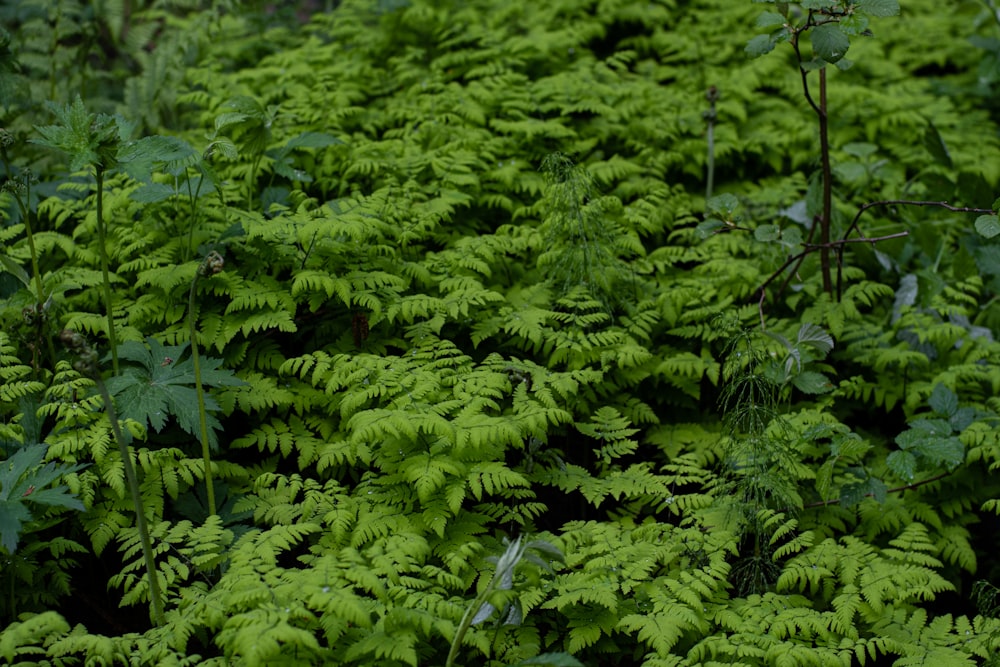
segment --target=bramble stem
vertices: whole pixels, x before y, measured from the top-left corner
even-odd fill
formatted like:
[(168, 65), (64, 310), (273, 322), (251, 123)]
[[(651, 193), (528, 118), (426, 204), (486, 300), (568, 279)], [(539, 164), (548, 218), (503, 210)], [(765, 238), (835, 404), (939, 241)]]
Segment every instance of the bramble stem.
[(832, 172), (830, 160), (827, 101), (826, 68), (822, 67), (819, 72), (819, 95), (820, 99), (818, 111), (821, 158), (822, 184), (822, 215), (819, 221), (820, 227), (820, 264), (824, 292), (828, 294), (832, 293), (833, 289), (831, 274), (829, 245), (831, 237), (832, 211)]

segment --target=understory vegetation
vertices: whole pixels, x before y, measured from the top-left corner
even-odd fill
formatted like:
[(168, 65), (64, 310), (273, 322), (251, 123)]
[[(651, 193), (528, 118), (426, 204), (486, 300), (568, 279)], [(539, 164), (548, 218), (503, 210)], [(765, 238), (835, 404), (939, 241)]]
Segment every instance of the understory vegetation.
[(0, 663), (13, 665), (794, 666), (1000, 665), (1000, 174), (1000, 12), (992, 0), (756, 0), (354, 0), (290, 3), (182, 0), (21, 0), (0, 6), (0, 170)]

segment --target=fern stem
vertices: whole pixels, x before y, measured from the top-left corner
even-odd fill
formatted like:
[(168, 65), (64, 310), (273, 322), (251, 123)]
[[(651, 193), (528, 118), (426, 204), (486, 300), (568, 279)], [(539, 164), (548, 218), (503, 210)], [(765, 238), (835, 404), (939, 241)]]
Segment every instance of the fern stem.
[(104, 167), (96, 165), (97, 201), (97, 223), (99, 242), (99, 250), (103, 280), (103, 286), (108, 332), (108, 338), (112, 359), (112, 371), (116, 377), (119, 373), (119, 368), (117, 344), (113, 315), (113, 297), (110, 283), (109, 260), (106, 245), (106, 231), (103, 219), (103, 197)]
[(200, 435), (204, 468), (204, 475), (209, 515), (217, 515), (212, 472), (212, 463), (208, 437), (207, 418), (207, 412), (200, 367), (200, 359), (197, 340), (195, 308), (195, 290), (198, 280), (210, 270), (210, 261), (214, 256), (222, 258), (212, 251), (206, 258), (199, 267), (189, 289), (188, 314), (188, 319), (195, 386), (198, 404)]

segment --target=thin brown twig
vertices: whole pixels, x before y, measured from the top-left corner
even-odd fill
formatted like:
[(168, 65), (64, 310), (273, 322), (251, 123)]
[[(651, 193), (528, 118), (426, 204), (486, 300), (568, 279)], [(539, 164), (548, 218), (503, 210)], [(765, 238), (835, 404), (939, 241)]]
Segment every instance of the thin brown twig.
[[(921, 481), (887, 490), (886, 493), (901, 493), (908, 490), (912, 490), (950, 476), (953, 472), (945, 472)], [(810, 503), (803, 505), (803, 509), (822, 507), (840, 503), (840, 498)], [(873, 497), (874, 494), (868, 493), (864, 497)]]

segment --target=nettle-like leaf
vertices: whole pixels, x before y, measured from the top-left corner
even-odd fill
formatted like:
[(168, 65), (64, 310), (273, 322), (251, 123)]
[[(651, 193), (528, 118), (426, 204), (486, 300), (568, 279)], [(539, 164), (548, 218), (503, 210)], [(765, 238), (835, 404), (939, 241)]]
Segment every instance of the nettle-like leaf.
[[(121, 375), (108, 380), (107, 385), (122, 416), (161, 431), (171, 415), (181, 428), (189, 434), (196, 435), (199, 430), (199, 418), (193, 358), (186, 356), (188, 345), (165, 346), (150, 336), (146, 345), (132, 340), (119, 346), (119, 359), (138, 363), (124, 369)], [(223, 360), (203, 356), (200, 360), (201, 383), (206, 386), (239, 386), (245, 384), (228, 370), (217, 370)], [(214, 448), (217, 444), (216, 430), (221, 426), (213, 416), (209, 415), (209, 441)], [(213, 412), (219, 409), (218, 402), (206, 395), (206, 409)]]
[(84, 465), (68, 466), (50, 462), (40, 467), (48, 446), (41, 444), (32, 444), (21, 449), (0, 465), (0, 545), (11, 554), (15, 553), (23, 525), (34, 517), (28, 507), (29, 503), (74, 509), (82, 511), (85, 507), (78, 499), (69, 493), (65, 485), (50, 486), (63, 475), (83, 469)]
[(69, 157), (71, 171), (78, 171), (90, 165), (94, 165), (107, 169), (113, 168), (117, 163), (117, 155), (121, 142), (131, 134), (133, 127), (120, 115), (93, 114), (88, 112), (79, 94), (73, 102), (62, 107), (51, 103), (48, 108), (57, 116), (59, 124), (48, 126), (35, 126), (38, 133), (42, 135), (42, 139), (33, 139), (32, 142), (65, 152)]

